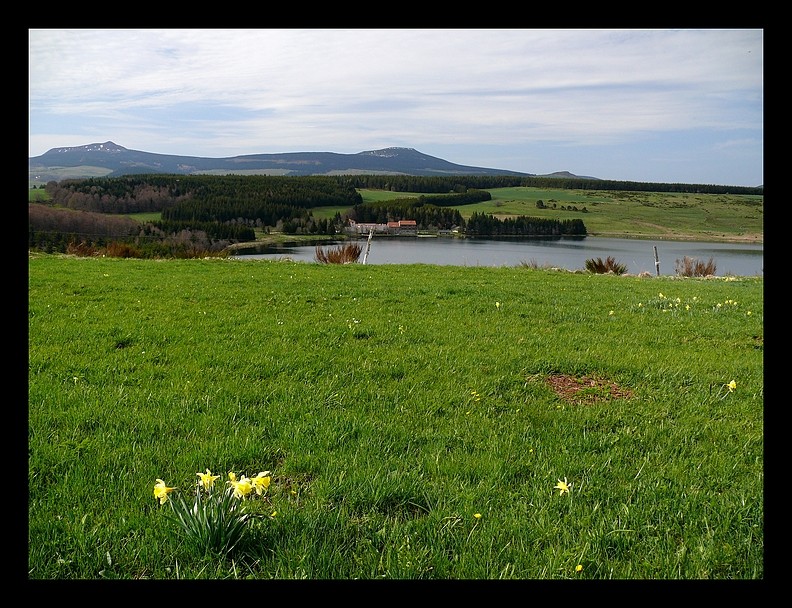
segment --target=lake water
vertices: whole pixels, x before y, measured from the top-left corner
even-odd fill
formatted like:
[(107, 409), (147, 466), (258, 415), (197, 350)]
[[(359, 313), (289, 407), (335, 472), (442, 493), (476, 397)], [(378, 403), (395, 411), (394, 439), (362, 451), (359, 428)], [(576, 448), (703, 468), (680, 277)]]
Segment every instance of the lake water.
[[(499, 239), (432, 237), (380, 237), (374, 236), (365, 264), (428, 264), (462, 266), (516, 266), (524, 263), (562, 268), (568, 270), (583, 270), (587, 259), (612, 257), (619, 263), (626, 265), (628, 274), (637, 274), (645, 271), (657, 275), (654, 252), (656, 246), (660, 275), (674, 275), (676, 260), (681, 260), (686, 256), (706, 263), (712, 258), (718, 276), (763, 276), (763, 245), (593, 237), (550, 239)], [(293, 246), (275, 246), (264, 249), (259, 253), (234, 256), (238, 259), (290, 259), (296, 261), (315, 262), (316, 243)], [(357, 241), (364, 249), (358, 263), (363, 263), (366, 247), (366, 239)], [(326, 241), (320, 244), (325, 249), (337, 246), (339, 242)]]

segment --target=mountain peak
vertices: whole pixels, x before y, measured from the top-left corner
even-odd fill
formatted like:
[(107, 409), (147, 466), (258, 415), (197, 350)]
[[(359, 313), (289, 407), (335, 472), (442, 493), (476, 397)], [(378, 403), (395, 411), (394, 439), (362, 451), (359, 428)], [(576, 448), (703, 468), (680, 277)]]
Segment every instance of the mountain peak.
[(374, 156), (384, 158), (391, 158), (397, 156), (402, 153), (415, 153), (418, 151), (413, 148), (401, 147), (389, 147), (383, 149), (360, 152), (359, 155), (363, 155)]
[(47, 153), (85, 152), (98, 152), (117, 153), (126, 151), (126, 148), (118, 145), (111, 141), (108, 141), (103, 143), (95, 143), (82, 146), (59, 148), (53, 148)]

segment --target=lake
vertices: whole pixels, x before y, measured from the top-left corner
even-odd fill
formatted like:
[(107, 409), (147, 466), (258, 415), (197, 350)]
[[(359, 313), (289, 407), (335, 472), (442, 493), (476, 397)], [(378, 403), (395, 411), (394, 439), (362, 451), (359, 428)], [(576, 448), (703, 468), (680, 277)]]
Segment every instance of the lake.
[[(718, 276), (763, 276), (763, 244), (744, 244), (593, 237), (548, 239), (500, 239), (433, 237), (380, 237), (374, 236), (365, 264), (428, 264), (462, 266), (515, 266), (525, 263), (541, 267), (551, 266), (568, 270), (583, 270), (587, 259), (612, 257), (619, 263), (626, 265), (628, 274), (646, 273), (657, 274), (654, 252), (656, 246), (660, 275), (675, 275), (676, 260), (682, 260), (685, 256), (697, 259), (705, 263), (712, 259)], [(317, 243), (269, 246), (257, 253), (235, 256), (238, 260), (253, 259), (290, 259), (296, 261), (315, 262), (315, 250)], [(337, 246), (341, 242), (325, 241), (320, 244), (325, 249)], [(364, 247), (359, 263), (363, 263), (366, 247), (366, 239), (357, 241)]]

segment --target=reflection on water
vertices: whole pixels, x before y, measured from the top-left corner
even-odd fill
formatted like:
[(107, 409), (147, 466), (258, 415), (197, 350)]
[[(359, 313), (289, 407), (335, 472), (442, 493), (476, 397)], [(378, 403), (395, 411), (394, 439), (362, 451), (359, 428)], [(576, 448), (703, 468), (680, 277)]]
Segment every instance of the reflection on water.
[[(712, 259), (718, 276), (763, 276), (763, 245), (607, 238), (589, 236), (572, 238), (512, 239), (489, 239), (434, 237), (374, 237), (366, 260), (366, 264), (426, 264), (464, 266), (515, 266), (523, 264), (572, 270), (583, 270), (587, 259), (613, 257), (618, 262), (627, 266), (627, 273), (634, 274), (645, 272), (656, 274), (654, 251), (656, 246), (661, 275), (674, 275), (676, 262), (686, 257), (697, 259), (705, 263)], [(332, 247), (340, 243), (331, 241), (316, 241), (297, 245), (268, 246), (255, 253), (237, 254), (237, 259), (290, 259), (296, 261), (315, 262), (315, 246)]]

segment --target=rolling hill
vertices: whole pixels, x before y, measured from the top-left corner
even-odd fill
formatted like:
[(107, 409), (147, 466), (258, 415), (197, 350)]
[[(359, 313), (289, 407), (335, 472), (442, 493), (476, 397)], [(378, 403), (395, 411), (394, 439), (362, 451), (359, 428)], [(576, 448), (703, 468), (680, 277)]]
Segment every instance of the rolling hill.
[[(109, 141), (74, 147), (54, 148), (42, 155), (29, 158), (29, 177), (31, 185), (66, 179), (153, 173), (180, 174), (256, 174), (295, 176), (354, 174), (389, 174), (423, 176), (472, 175), (510, 175), (531, 177), (536, 175), (499, 169), (460, 165), (422, 153), (412, 148), (394, 147), (351, 154), (324, 152), (306, 152), (271, 154), (257, 154), (220, 158), (212, 158), (159, 154), (128, 149)], [(558, 172), (549, 176), (576, 177), (567, 172)]]

